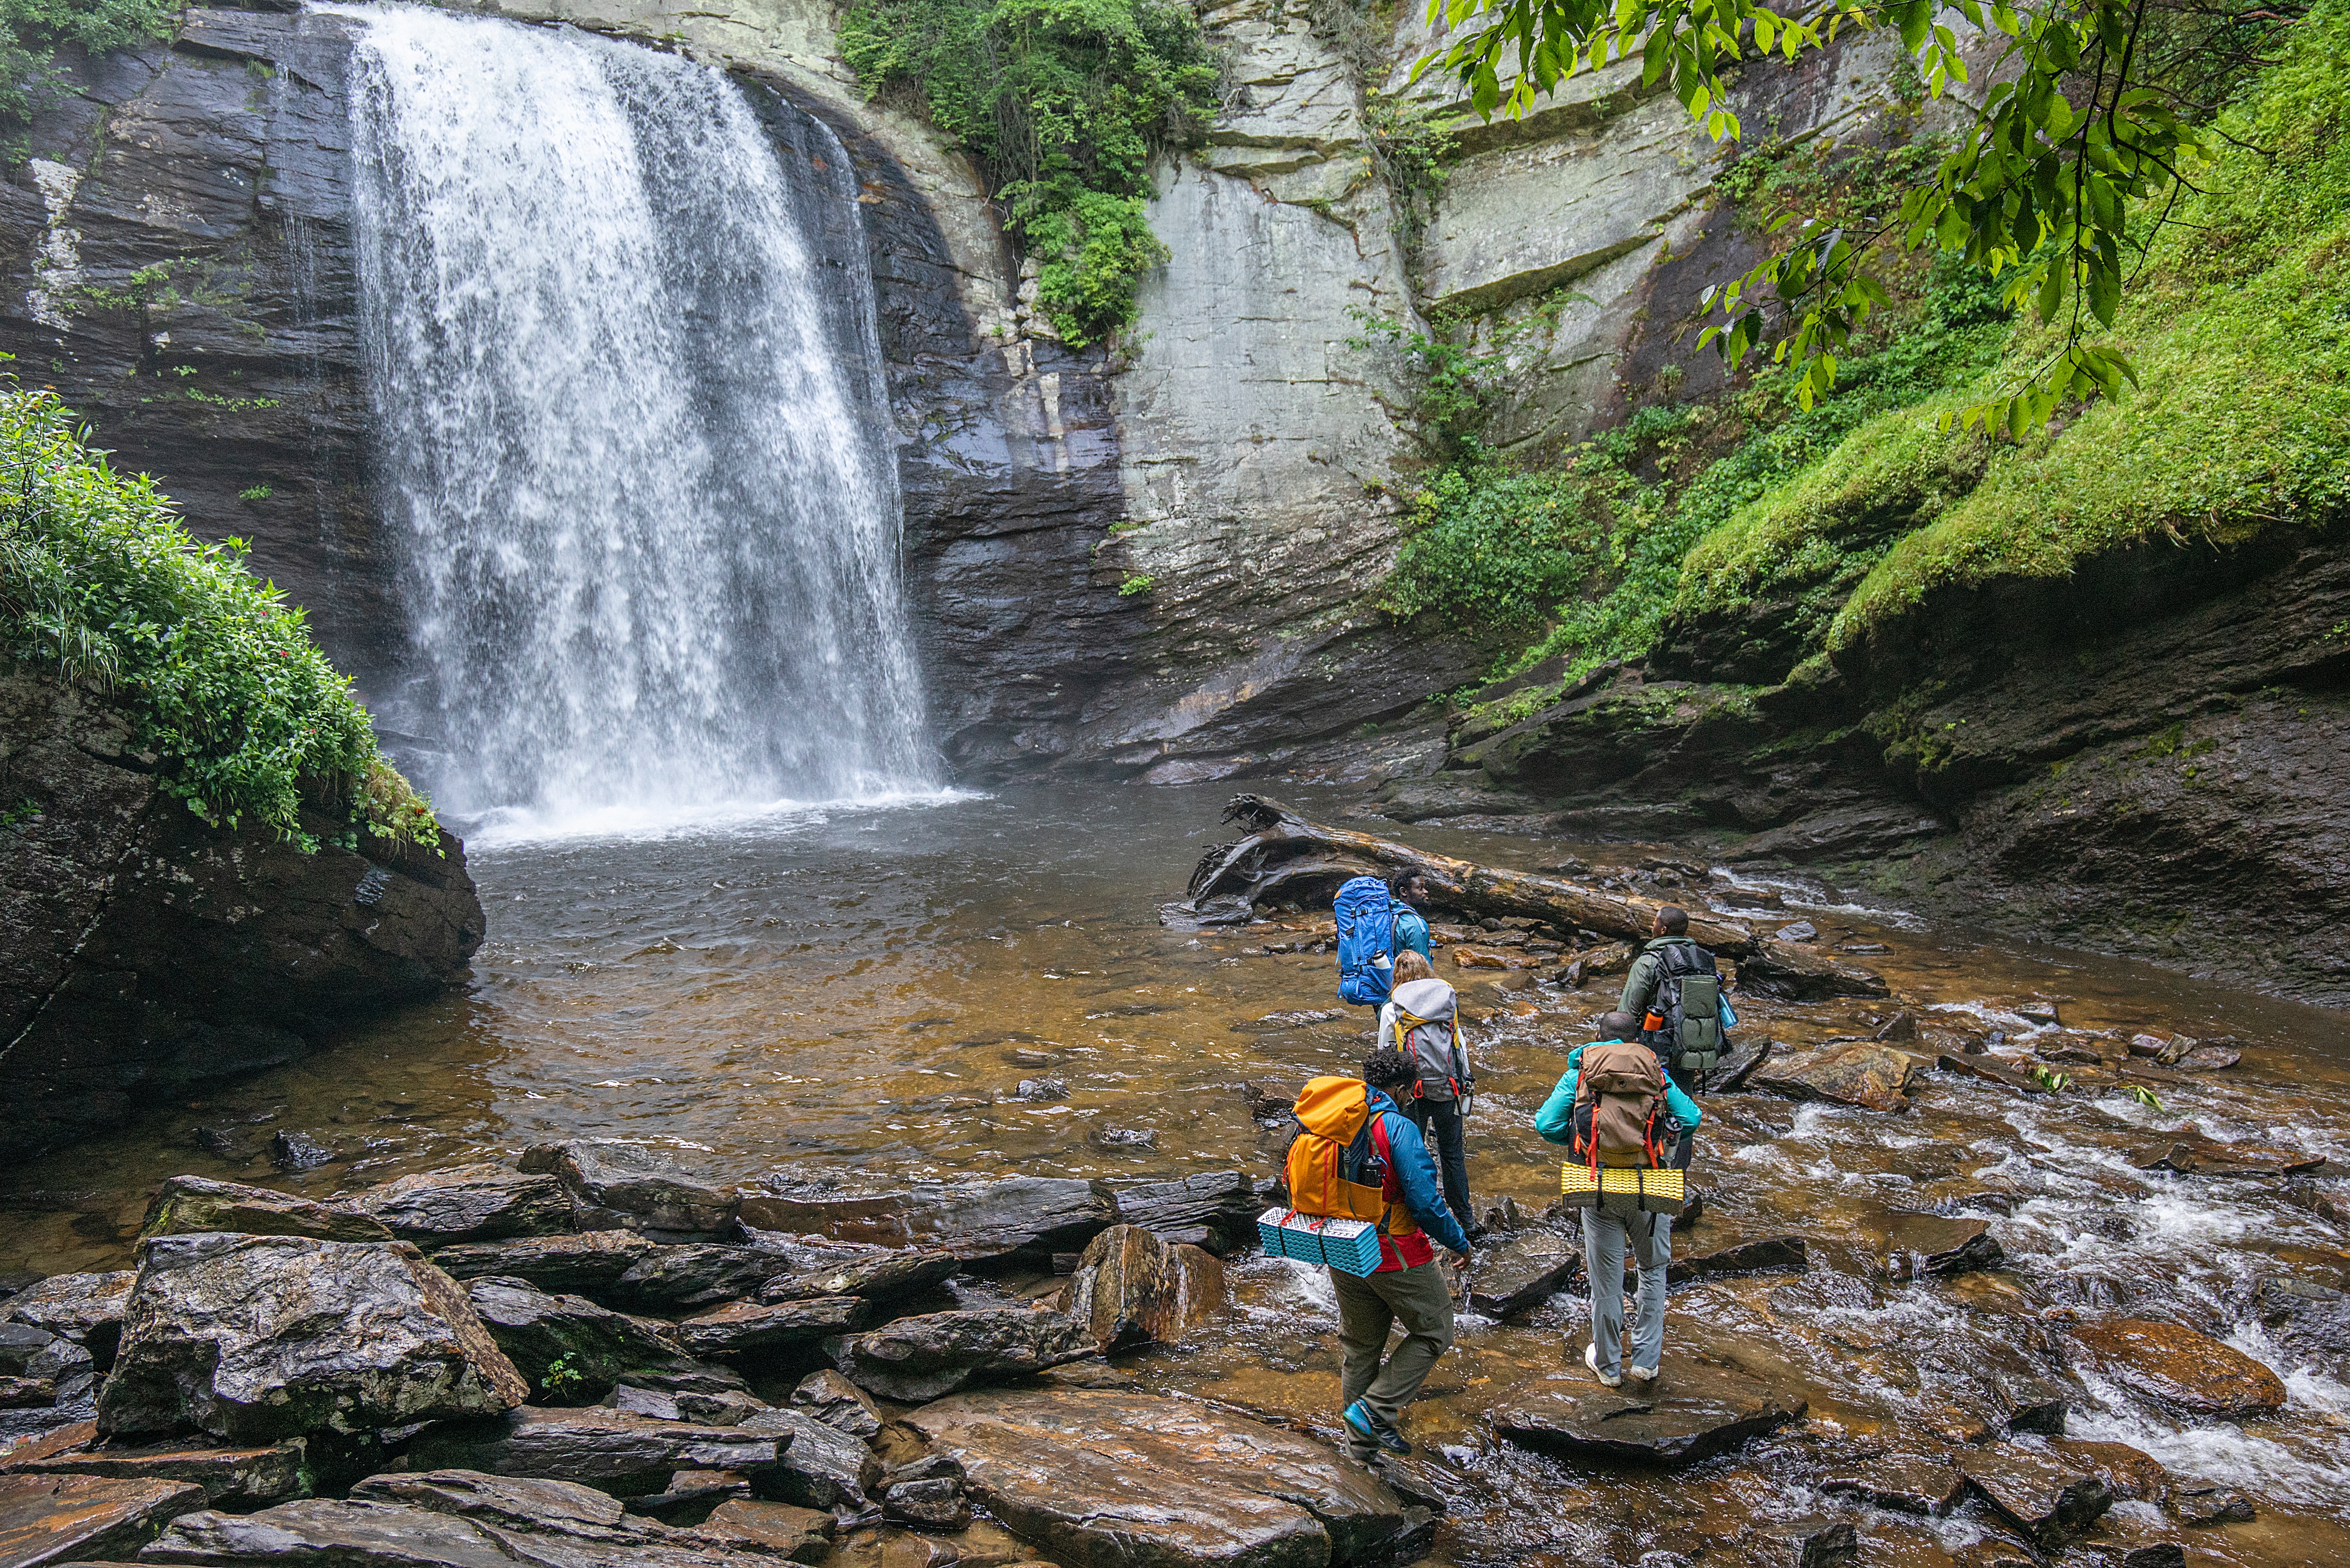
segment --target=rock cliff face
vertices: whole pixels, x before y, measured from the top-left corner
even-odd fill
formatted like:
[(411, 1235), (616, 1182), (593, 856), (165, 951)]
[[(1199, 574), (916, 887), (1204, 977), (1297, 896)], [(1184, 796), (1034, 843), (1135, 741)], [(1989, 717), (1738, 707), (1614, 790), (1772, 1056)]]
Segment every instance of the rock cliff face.
[[(1399, 363), (1360, 342), (1363, 315), (1409, 323), (1433, 304), (1507, 329), (1529, 369), (1513, 440), (1579, 436), (1680, 353), (1669, 329), (1733, 242), (1704, 232), (1714, 152), (1673, 106), (1603, 73), (1523, 127), (1475, 131), (1414, 253), (1361, 111), (1367, 85), (1440, 113), (1457, 110), (1433, 81), (1408, 89), (1409, 64), (1429, 46), (1412, 6), (1391, 36), (1296, 0), (1238, 0), (1203, 13), (1236, 93), (1201, 144), (1164, 165), (1150, 218), (1173, 256), (1145, 286), (1142, 325), (1119, 358), (1068, 351), (1020, 306), (1018, 271), (970, 162), (920, 123), (865, 99), (837, 56), (828, 8), (803, 0), (484, 0), (476, 9), (686, 47), (758, 88), (785, 140), (795, 115), (826, 119), (858, 166), (907, 502), (907, 571), (927, 648), (934, 724), (946, 759), (973, 777), (1070, 768), (1169, 780), (1272, 771), (1471, 677), (1488, 650), (1381, 616), (1371, 600), (1398, 541), (1396, 491), (1416, 462)], [(398, 682), (408, 649), (397, 550), (375, 519), (352, 254), (345, 64), (356, 20), (254, 0), (192, 9), (175, 39), (76, 67), (77, 93), (36, 128), (32, 160), (0, 192), (0, 347), (88, 416), (125, 464), (157, 473), (201, 530), (251, 538), (256, 564), (309, 608), (323, 643), (371, 691)], [(1773, 74), (1749, 109), (1783, 125), (1866, 129), (1885, 62), (1850, 48), (1803, 72)]]
[(440, 852), (362, 837), (359, 853), (326, 846), (308, 856), (263, 832), (213, 830), (158, 788), (120, 711), (90, 692), (18, 668), (0, 682), (0, 1158), (21, 1158), (121, 1121), (158, 1098), (291, 1060), (336, 1023), (431, 994), (461, 979), (484, 931), (482, 910), (456, 839), (443, 836)]

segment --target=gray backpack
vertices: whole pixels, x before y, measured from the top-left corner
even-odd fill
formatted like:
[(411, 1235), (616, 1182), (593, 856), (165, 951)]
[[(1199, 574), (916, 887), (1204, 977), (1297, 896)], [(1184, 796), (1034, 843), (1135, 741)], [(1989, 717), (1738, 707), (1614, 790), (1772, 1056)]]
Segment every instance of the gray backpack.
[(1645, 1041), (1664, 1063), (1685, 1075), (1711, 1071), (1719, 1060), (1724, 1044), (1721, 1021), (1722, 981), (1711, 952), (1684, 939), (1672, 940), (1659, 948), (1659, 977), (1651, 1012), (1662, 1017), (1662, 1028), (1644, 1032)]

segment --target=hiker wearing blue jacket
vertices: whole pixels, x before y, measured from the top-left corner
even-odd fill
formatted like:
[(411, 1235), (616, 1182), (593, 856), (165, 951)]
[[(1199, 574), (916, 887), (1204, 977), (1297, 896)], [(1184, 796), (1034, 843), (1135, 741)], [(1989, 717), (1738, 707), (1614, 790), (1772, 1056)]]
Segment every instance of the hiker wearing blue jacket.
[(1398, 955), (1406, 950), (1415, 951), (1433, 964), (1430, 931), (1423, 911), (1430, 900), (1424, 877), (1417, 872), (1402, 872), (1389, 878), (1388, 886), (1395, 907), (1394, 937)]
[[(1638, 1300), (1629, 1376), (1640, 1382), (1653, 1381), (1659, 1369), (1663, 1339), (1671, 1220), (1668, 1215), (1615, 1209), (1604, 1199), (1599, 1206), (1580, 1210), (1592, 1312), (1591, 1336), (1584, 1359), (1601, 1383), (1612, 1388), (1622, 1382), (1623, 1272), (1627, 1245), (1638, 1270)], [(1535, 1116), (1535, 1129), (1544, 1140), (1564, 1146), (1573, 1143), (1578, 1075), (1586, 1046), (1578, 1046), (1566, 1059), (1566, 1070)], [(1687, 1158), (1688, 1135), (1702, 1122), (1701, 1108), (1679, 1086), (1659, 1074), (1668, 1114), (1682, 1161)], [(1600, 1017), (1601, 1044), (1639, 1044), (1639, 1018), (1617, 1011)]]

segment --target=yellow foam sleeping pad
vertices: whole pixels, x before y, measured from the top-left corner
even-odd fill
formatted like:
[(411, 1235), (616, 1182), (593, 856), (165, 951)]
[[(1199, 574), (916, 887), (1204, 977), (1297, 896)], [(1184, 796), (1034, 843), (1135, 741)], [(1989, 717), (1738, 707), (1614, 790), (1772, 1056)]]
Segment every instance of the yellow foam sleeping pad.
[(1586, 1164), (1569, 1162), (1562, 1166), (1562, 1200), (1569, 1207), (1598, 1207), (1602, 1199), (1633, 1199), (1641, 1211), (1679, 1215), (1686, 1202), (1686, 1173), (1681, 1169), (1642, 1167), (1599, 1166), (1596, 1168)]

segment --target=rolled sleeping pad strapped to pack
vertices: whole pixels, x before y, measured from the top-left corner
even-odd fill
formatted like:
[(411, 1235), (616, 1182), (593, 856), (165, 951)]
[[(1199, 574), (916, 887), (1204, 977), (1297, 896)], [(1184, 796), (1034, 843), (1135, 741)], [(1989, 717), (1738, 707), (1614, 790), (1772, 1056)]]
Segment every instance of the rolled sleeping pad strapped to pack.
[(1569, 1161), (1562, 1167), (1562, 1203), (1568, 1208), (1600, 1208), (1602, 1199), (1635, 1198), (1639, 1211), (1679, 1216), (1686, 1203), (1686, 1173), (1679, 1168), (1646, 1167), (1596, 1166)]
[(1366, 1277), (1378, 1270), (1381, 1253), (1377, 1225), (1360, 1220), (1315, 1217), (1274, 1207), (1259, 1215), (1257, 1223), (1263, 1250), (1268, 1255), (1333, 1267), (1357, 1277)]

